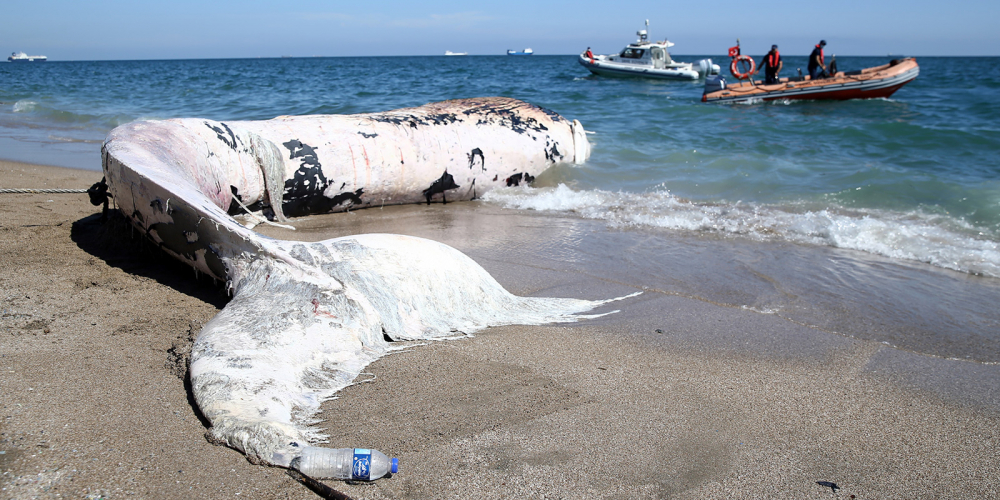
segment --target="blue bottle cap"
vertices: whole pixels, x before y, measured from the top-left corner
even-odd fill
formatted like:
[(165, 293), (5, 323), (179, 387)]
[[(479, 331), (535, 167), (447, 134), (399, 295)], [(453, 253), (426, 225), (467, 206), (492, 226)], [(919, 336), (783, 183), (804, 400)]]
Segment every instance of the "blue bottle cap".
[(391, 473), (396, 474), (394, 473), (398, 473), (398, 458), (392, 458), (391, 463)]

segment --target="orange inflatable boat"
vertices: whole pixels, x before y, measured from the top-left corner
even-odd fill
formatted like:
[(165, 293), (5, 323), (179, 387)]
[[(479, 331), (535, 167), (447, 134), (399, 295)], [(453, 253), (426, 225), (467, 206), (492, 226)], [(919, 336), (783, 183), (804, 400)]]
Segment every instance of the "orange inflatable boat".
[(915, 59), (911, 58), (893, 60), (887, 64), (855, 71), (839, 72), (830, 77), (813, 80), (808, 76), (782, 78), (775, 84), (766, 85), (760, 80), (741, 81), (735, 84), (728, 84), (721, 75), (706, 79), (702, 102), (742, 102), (754, 100), (766, 101), (784, 99), (840, 100), (890, 97), (898, 89), (918, 76), (919, 67)]

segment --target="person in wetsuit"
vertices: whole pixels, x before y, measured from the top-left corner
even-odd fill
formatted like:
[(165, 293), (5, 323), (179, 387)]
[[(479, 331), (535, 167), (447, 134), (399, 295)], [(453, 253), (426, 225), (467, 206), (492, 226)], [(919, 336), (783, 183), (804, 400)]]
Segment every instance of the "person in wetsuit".
[(828, 76), (824, 62), (824, 56), (823, 49), (826, 45), (826, 40), (821, 40), (815, 47), (809, 57), (808, 68), (811, 80), (814, 80), (818, 77), (826, 77)]
[(765, 73), (765, 84), (774, 84), (778, 83), (778, 74), (783, 67), (783, 63), (780, 56), (777, 45), (772, 45), (771, 50), (765, 55), (760, 64), (759, 67), (764, 69)]

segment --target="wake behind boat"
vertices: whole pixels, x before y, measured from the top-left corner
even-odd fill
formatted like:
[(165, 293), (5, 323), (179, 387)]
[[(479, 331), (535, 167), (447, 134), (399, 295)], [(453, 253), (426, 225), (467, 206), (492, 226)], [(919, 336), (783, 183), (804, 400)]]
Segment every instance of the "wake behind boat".
[[(826, 78), (818, 78), (814, 80), (807, 76), (780, 78), (777, 83), (768, 85), (752, 80), (729, 85), (722, 75), (706, 79), (702, 102), (745, 102), (755, 100), (768, 101), (782, 99), (842, 100), (853, 99), (887, 98), (904, 85), (915, 79), (919, 73), (919, 67), (914, 58), (895, 59), (884, 65), (847, 72), (837, 72)], [(733, 75), (739, 79), (746, 78), (746, 75)]]
[(655, 42), (648, 40), (648, 20), (646, 20), (646, 29), (637, 31), (638, 39), (623, 49), (620, 54), (606, 55), (593, 55), (589, 49), (578, 57), (578, 62), (593, 74), (608, 76), (631, 76), (677, 80), (695, 80), (703, 76), (719, 74), (719, 66), (712, 63), (711, 59), (700, 60), (695, 63), (678, 62), (672, 59), (667, 48), (675, 44), (666, 40)]

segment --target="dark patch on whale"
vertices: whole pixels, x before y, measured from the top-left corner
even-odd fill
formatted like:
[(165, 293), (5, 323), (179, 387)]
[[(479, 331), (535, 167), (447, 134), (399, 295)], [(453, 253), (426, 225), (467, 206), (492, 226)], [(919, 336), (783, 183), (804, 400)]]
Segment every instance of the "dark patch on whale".
[(524, 117), (505, 106), (499, 106), (491, 104), (463, 111), (468, 116), (478, 116), (477, 125), (485, 125), (498, 124), (506, 127), (519, 134), (524, 134), (529, 131), (540, 132), (546, 131), (549, 129), (537, 120), (530, 117)]
[(527, 173), (517, 173), (505, 179), (506, 185), (507, 187), (515, 186), (519, 186), (523, 182), (526, 184), (532, 183), (536, 178)]
[(300, 165), (292, 177), (285, 181), (282, 199), (282, 211), (289, 216), (300, 216), (315, 213), (327, 213), (334, 205), (323, 194), (326, 189), (333, 181), (328, 179), (324, 173), (315, 148), (296, 139), (282, 143), (290, 152), (289, 159), (300, 159)]
[(468, 155), (469, 161), (469, 166), (470, 170), (474, 168), (477, 155), (480, 161), (479, 163), (482, 171), (486, 172), (487, 170), (485, 166), (485, 158), (482, 150), (477, 147), (472, 150)]
[[(204, 250), (203, 255), (205, 261), (211, 272), (218, 276), (225, 276), (225, 266), (221, 258), (214, 248), (205, 242), (218, 241), (223, 238), (220, 234), (219, 226), (211, 223), (201, 223), (205, 220), (197, 215), (195, 211), (191, 210), (180, 200), (172, 199), (165, 212), (173, 221), (152, 223), (146, 230), (154, 241), (158, 240), (160, 246), (185, 259), (192, 262), (197, 261), (198, 250)], [(157, 210), (164, 211), (164, 203), (158, 199), (151, 201), (151, 206), (157, 202)], [(191, 239), (192, 234), (197, 234), (198, 238)]]
[(364, 192), (363, 188), (359, 188), (353, 192), (349, 191), (340, 193), (332, 197), (328, 197), (320, 193), (312, 197), (304, 197), (291, 202), (286, 201), (282, 204), (284, 213), (289, 216), (301, 216), (333, 212), (335, 208), (345, 205), (348, 207), (363, 205), (364, 201), (361, 197)]
[(558, 144), (550, 139), (547, 139), (547, 144), (544, 153), (547, 160), (554, 162), (561, 160), (564, 156), (558, 149)]
[(232, 214), (239, 213), (242, 209), (238, 203), (243, 201), (236, 186), (231, 185), (230, 187), (233, 197), (228, 208), (227, 213)]
[(361, 198), (364, 189), (360, 188), (353, 192), (343, 192), (331, 198), (331, 208), (349, 202), (351, 206), (364, 204)]
[(423, 190), (423, 193), (426, 198), (428, 204), (430, 204), (432, 196), (439, 193), (442, 195), (442, 202), (447, 204), (445, 193), (447, 190), (456, 189), (460, 187), (454, 180), (454, 177), (446, 171), (445, 171), (440, 178), (434, 181), (429, 188)]
[(237, 138), (231, 129), (224, 123), (220, 122), (220, 124), (225, 130), (224, 132), (222, 128), (214, 126), (205, 121), (205, 125), (216, 133), (218, 138), (224, 143), (236, 152)]
[(384, 123), (390, 123), (399, 126), (409, 125), (412, 128), (425, 125), (447, 125), (458, 121), (458, 116), (453, 113), (438, 113), (424, 116), (391, 114), (377, 114), (370, 117), (374, 121)]

